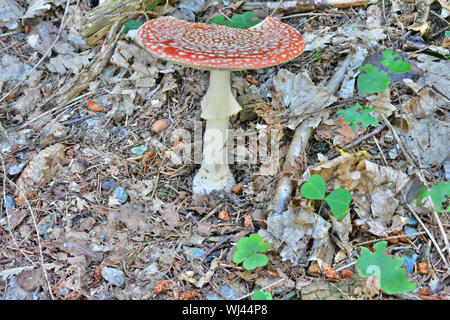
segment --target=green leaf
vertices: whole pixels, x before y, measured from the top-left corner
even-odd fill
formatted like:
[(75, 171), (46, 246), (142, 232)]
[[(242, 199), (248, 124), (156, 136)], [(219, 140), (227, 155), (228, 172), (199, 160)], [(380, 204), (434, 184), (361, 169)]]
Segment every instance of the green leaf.
[(445, 38), (450, 38), (450, 31), (445, 31)]
[(370, 125), (377, 127), (379, 124), (376, 117), (370, 115), (370, 112), (374, 112), (375, 108), (367, 108), (357, 103), (355, 107), (337, 111), (337, 114), (344, 114), (346, 123), (352, 124), (352, 129), (355, 130), (358, 123), (361, 123), (362, 127), (365, 129)]
[(261, 267), (266, 266), (269, 260), (267, 256), (263, 254), (259, 254), (255, 253), (251, 254), (248, 258), (244, 260), (243, 265), (246, 270), (251, 271), (257, 268), (257, 267)]
[(262, 290), (255, 290), (253, 294), (253, 300), (272, 300), (272, 298), (271, 294)]
[(325, 200), (328, 204), (334, 217), (339, 221), (343, 220), (347, 216), (349, 209), (349, 205), (352, 200), (351, 194), (348, 190), (344, 189), (336, 189), (327, 196)]
[(315, 200), (323, 200), (325, 196), (326, 188), (326, 184), (322, 177), (319, 175), (315, 174), (310, 177), (309, 181), (303, 184), (300, 190), (302, 196), (306, 198), (306, 199)]
[(420, 190), (417, 199), (416, 206), (418, 207), (422, 206), (423, 202), (423, 198), (424, 200), (429, 194), (428, 190), (426, 186), (423, 186)]
[(242, 14), (237, 14), (232, 16), (231, 21), (225, 19), (224, 15), (219, 15), (214, 18), (210, 23), (221, 25), (224, 25), (232, 28), (243, 29), (247, 29), (261, 22), (260, 20), (251, 20), (254, 18), (254, 14), (251, 10)]
[(387, 89), (390, 84), (390, 80), (387, 76), (387, 72), (378, 71), (377, 68), (370, 64), (365, 64), (364, 68), (360, 68), (360, 70), (365, 73), (359, 75), (357, 81), (357, 87), (358, 91), (362, 94), (369, 94), (381, 92)]
[[(393, 50), (386, 50), (382, 52), (382, 56), (386, 59), (381, 61), (381, 64), (385, 67), (389, 68), (389, 72), (401, 73), (405, 73), (410, 71), (411, 69), (411, 65), (407, 62), (403, 61), (401, 56), (398, 54), (393, 55)], [(400, 60), (395, 60), (395, 58), (400, 58)]]
[(127, 34), (130, 30), (134, 30), (139, 28), (143, 23), (138, 21), (128, 20), (124, 25), (124, 29), (123, 29), (125, 34)]
[(221, 15), (219, 15), (215, 17), (209, 22), (212, 24), (225, 25), (225, 16)]
[(267, 241), (265, 241), (257, 234), (253, 234), (248, 237), (244, 237), (239, 240), (236, 246), (236, 250), (233, 256), (233, 262), (237, 264), (243, 263), (244, 268), (247, 270), (252, 270), (258, 267), (265, 266), (268, 262), (268, 257), (263, 254), (261, 254), (269, 249), (270, 245)]
[(443, 210), (442, 207), (443, 204), (446, 200), (446, 196), (450, 196), (450, 184), (443, 181), (433, 186), (432, 187), (430, 192), (426, 187), (422, 188), (419, 194), (417, 201), (417, 206), (421, 206), (424, 198), (430, 195), (431, 198), (434, 204), (435, 210), (437, 212), (449, 212), (450, 208)]
[(443, 181), (433, 186), (430, 193), (431, 198), (434, 203), (436, 211), (437, 212), (450, 212), (449, 208), (445, 209), (447, 210), (442, 210), (442, 205), (446, 200), (446, 196), (450, 196), (450, 184)]
[(361, 277), (375, 276), (378, 280), (380, 288), (385, 292), (389, 294), (395, 294), (412, 291), (416, 289), (418, 285), (409, 282), (406, 276), (406, 270), (400, 267), (403, 263), (403, 258), (399, 258), (384, 254), (387, 252), (387, 241), (377, 242), (374, 246), (376, 253), (371, 253), (370, 250), (364, 247), (361, 248), (361, 256), (357, 259), (356, 266), (359, 269)]

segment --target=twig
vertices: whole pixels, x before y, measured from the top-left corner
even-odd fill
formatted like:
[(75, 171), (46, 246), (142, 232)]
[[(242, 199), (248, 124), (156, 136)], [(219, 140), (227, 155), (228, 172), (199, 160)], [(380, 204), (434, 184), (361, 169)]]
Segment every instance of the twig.
[(230, 234), (223, 239), (217, 243), (211, 248), (205, 252), (205, 253), (200, 256), (201, 259), (205, 259), (219, 247), (226, 242), (231, 239), (231, 238), (235, 236), (232, 234)]
[(420, 217), (411, 206), (407, 203), (406, 199), (406, 195), (404, 193), (402, 189), (401, 192), (403, 196), (405, 204), (414, 216), (414, 217), (420, 224), (424, 229), (427, 234), (434, 245), (444, 263), (448, 270), (450, 268), (449, 264), (447, 262), (446, 258), (442, 252), (437, 242), (431, 233), (423, 222)]
[[(263, 291), (266, 290), (271, 287), (281, 282), (282, 281), (286, 280), (282, 278), (275, 282), (263, 288), (260, 289), (258, 289)], [(239, 298), (236, 300), (241, 300), (248, 297), (252, 295), (256, 290), (250, 293)]]
[(386, 117), (382, 114), (380, 115), (385, 124), (387, 125), (393, 134), (394, 139), (395, 139), (404, 155), (407, 161), (414, 167), (416, 167), (416, 165), (409, 154), (406, 150), (404, 146), (404, 144), (400, 137), (397, 133), (396, 131)]
[[(306, 119), (297, 126), (296, 128), (287, 153), (285, 162), (283, 169), (296, 166), (296, 160), (301, 154), (305, 152), (309, 140), (312, 134), (313, 130), (309, 125), (308, 119)], [(272, 199), (267, 208), (268, 216), (280, 214), (288, 202), (294, 187), (294, 183), (289, 176), (284, 174), (281, 177), (276, 188), (274, 197)], [(331, 94), (334, 94), (338, 89), (343, 80), (352, 58), (354, 54), (354, 51), (350, 51), (345, 60), (342, 62), (333, 76), (328, 82), (326, 87)]]
[(363, 141), (381, 132), (387, 126), (384, 124), (381, 125), (376, 128), (376, 129), (365, 135), (359, 138), (350, 144), (344, 147), (343, 150), (347, 150), (352, 148), (356, 146), (362, 142)]
[(224, 204), (220, 204), (204, 217), (198, 222), (200, 223), (207, 219), (213, 215), (221, 209), (222, 209), (223, 205)]
[(56, 43), (59, 39), (63, 29), (68, 9), (72, 1), (70, 0), (66, 3), (66, 6), (59, 30), (57, 35), (54, 41), (50, 47), (47, 50), (38, 62), (24, 78), (23, 80), (22, 80), (7, 93), (2, 97), (0, 99), (0, 103), (2, 102), (11, 94), (24, 83), (26, 79), (27, 79), (32, 75), (51, 52)]
[(37, 226), (37, 222), (32, 208), (25, 194), (22, 189), (11, 180), (7, 178), (7, 179), (19, 192), (22, 196), (26, 203), (30, 212), (34, 226), (36, 232), (40, 259), (41, 260), (41, 264), (47, 284), (49, 293), (52, 299), (53, 300), (55, 299), (54, 298), (49, 280), (47, 271), (45, 270), (44, 261), (42, 250), (42, 246), (40, 238), (39, 231)]
[(6, 179), (7, 181), (6, 172), (6, 168), (3, 157), (3, 153), (0, 153), (0, 158), (2, 163), (3, 173), (3, 187), (2, 185), (3, 193), (3, 200), (6, 213), (9, 234), (15, 245), (18, 249), (25, 257), (34, 267), (38, 267), (37, 266), (31, 259), (24, 251), (25, 250), (21, 249), (17, 241), (12, 232), (12, 228), (10, 220), (10, 216), (8, 207), (6, 204)]
[(427, 232), (414, 232), (416, 233), (405, 234), (393, 236), (391, 236), (379, 239), (372, 240), (360, 243), (353, 245), (353, 247), (357, 247), (373, 243), (381, 241), (389, 240), (394, 239), (402, 238), (411, 236), (415, 236), (424, 234)]
[[(13, 132), (17, 131), (29, 125), (34, 122), (51, 113), (57, 110), (62, 109), (58, 106), (55, 107), (50, 109), (27, 121), (16, 127), (11, 129), (10, 131)], [(69, 102), (67, 106), (66, 105), (62, 111), (63, 112), (67, 109), (77, 104), (82, 99), (95, 93), (91, 92), (88, 92), (80, 96), (76, 97)]]

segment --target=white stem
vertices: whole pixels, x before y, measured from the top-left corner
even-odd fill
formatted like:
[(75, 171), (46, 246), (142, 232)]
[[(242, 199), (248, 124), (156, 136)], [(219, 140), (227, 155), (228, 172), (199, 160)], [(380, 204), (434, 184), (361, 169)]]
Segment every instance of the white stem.
[(242, 109), (232, 94), (230, 80), (230, 71), (224, 71), (212, 70), (210, 74), (210, 86), (205, 96), (201, 101), (202, 111), (201, 117), (207, 121), (204, 137), (203, 154), (203, 158), (201, 168), (194, 178), (193, 185), (193, 192), (207, 195), (213, 191), (225, 191), (229, 192), (235, 183), (235, 181), (229, 169), (228, 165), (229, 161), (227, 149), (229, 117), (237, 113)]

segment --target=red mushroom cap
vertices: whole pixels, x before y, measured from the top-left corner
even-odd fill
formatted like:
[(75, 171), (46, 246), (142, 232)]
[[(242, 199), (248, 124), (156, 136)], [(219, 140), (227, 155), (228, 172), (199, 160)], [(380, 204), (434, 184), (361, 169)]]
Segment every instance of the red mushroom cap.
[(162, 17), (150, 21), (141, 26), (137, 33), (137, 41), (157, 57), (176, 63), (200, 69), (239, 70), (263, 68), (280, 64), (294, 58), (303, 52), (305, 44), (297, 29), (281, 22), (277, 19), (269, 16), (260, 23), (249, 29), (237, 29), (219, 25), (187, 22), (171, 17)]

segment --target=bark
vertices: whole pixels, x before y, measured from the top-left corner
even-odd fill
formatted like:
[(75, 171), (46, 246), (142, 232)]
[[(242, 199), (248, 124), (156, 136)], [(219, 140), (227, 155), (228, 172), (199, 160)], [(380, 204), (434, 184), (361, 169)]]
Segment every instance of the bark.
[[(90, 46), (97, 44), (107, 33), (113, 24), (118, 23), (120, 27), (127, 21), (136, 17), (140, 14), (139, 11), (145, 11), (150, 5), (150, 8), (154, 8), (161, 0), (117, 0), (113, 2), (109, 1), (99, 6), (92, 10), (85, 16), (81, 32), (82, 37), (86, 38), (86, 44)], [(147, 15), (152, 15), (150, 11)]]
[(317, 10), (321, 10), (333, 8), (347, 8), (355, 6), (366, 6), (375, 2), (375, 1), (370, 0), (306, 0), (304, 1), (282, 1), (281, 3), (278, 1), (273, 1), (260, 3), (248, 2), (243, 5), (242, 9), (245, 11), (250, 11), (260, 9), (265, 9), (271, 11), (276, 9), (276, 13), (279, 14), (301, 12), (307, 12)]

